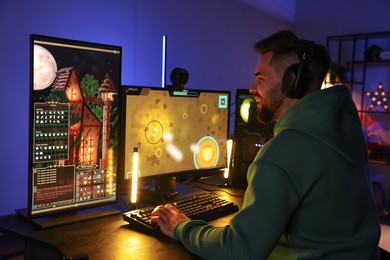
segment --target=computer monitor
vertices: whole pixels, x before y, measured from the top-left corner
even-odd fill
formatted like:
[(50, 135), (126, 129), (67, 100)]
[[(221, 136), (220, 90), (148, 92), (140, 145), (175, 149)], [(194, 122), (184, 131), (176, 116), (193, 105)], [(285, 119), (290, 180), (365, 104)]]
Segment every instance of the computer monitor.
[(28, 191), (29, 193), (27, 216), (33, 218), (52, 215), (55, 213), (72, 211), (115, 203), (117, 198), (116, 172), (117, 168), (119, 125), (119, 103), (118, 94), (121, 83), (121, 47), (117, 46), (78, 41), (38, 35), (31, 35), (30, 39), (31, 55), (30, 110)]
[(227, 144), (229, 125), (230, 91), (194, 90), (196, 89), (177, 91), (172, 89), (147, 87), (122, 86), (123, 110), (123, 128), (121, 141), (123, 145), (121, 155), (123, 155), (123, 174), (122, 178), (124, 193), (128, 192), (129, 182), (133, 173), (133, 149), (137, 148), (139, 155), (138, 174), (140, 178), (157, 179), (163, 177), (192, 173), (197, 174), (223, 169), (227, 167)]

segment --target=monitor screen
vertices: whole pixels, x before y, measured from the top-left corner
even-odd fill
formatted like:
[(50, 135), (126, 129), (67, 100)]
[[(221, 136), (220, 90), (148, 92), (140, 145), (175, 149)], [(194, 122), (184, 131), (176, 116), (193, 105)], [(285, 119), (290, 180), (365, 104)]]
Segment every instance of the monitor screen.
[(133, 164), (132, 158), (134, 149), (138, 150), (139, 159), (138, 168), (139, 177), (148, 177), (162, 175), (175, 175), (183, 173), (199, 172), (205, 170), (223, 168), (227, 167), (226, 143), (229, 129), (229, 120), (230, 92), (224, 91), (189, 90), (177, 91), (159, 88), (122, 86), (123, 107), (123, 142), (124, 179), (131, 179)]
[(29, 176), (29, 205), (28, 209), (30, 217), (48, 215), (58, 212), (69, 211), (86, 207), (92, 207), (116, 202), (116, 181), (119, 127), (119, 103), (118, 98), (121, 75), (121, 47), (109, 45), (84, 42), (37, 35), (31, 35), (30, 44), (31, 50), (30, 119)]

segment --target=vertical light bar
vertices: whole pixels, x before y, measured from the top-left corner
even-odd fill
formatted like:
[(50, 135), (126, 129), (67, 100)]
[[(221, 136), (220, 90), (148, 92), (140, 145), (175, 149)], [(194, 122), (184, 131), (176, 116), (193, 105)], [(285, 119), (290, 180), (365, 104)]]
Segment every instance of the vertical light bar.
[(162, 50), (162, 78), (161, 87), (164, 88), (165, 88), (166, 82), (165, 78), (166, 74), (166, 50), (167, 36), (165, 35), (163, 35)]
[(138, 148), (133, 148), (133, 161), (132, 178), (132, 182), (131, 203), (136, 203), (137, 199), (137, 195), (138, 177), (138, 163), (139, 159), (138, 156), (139, 156), (138, 152)]
[(113, 150), (111, 147), (108, 151), (108, 168), (106, 178), (107, 182), (107, 186), (106, 189), (107, 194), (112, 195), (113, 193), (113, 183), (114, 167)]
[(233, 141), (232, 139), (228, 139), (227, 142), (227, 167), (224, 172), (224, 178), (227, 179), (228, 179), (229, 175), (230, 164), (231, 160), (232, 149)]

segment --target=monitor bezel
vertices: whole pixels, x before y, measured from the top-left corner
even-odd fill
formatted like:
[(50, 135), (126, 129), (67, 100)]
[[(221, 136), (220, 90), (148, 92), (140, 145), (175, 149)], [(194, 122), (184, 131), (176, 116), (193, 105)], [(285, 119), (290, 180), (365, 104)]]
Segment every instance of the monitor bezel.
[[(37, 34), (30, 34), (29, 40), (30, 54), (30, 61), (29, 68), (30, 72), (29, 85), (29, 117), (28, 154), (28, 203), (26, 217), (31, 219), (67, 213), (73, 213), (85, 209), (91, 209), (103, 206), (117, 204), (118, 200), (118, 167), (117, 169), (116, 190), (115, 199), (111, 199), (95, 200), (90, 203), (82, 203), (80, 204), (76, 203), (72, 206), (69, 207), (65, 206), (55, 210), (33, 211), (33, 162), (32, 158), (33, 154), (33, 131), (34, 125), (33, 121), (34, 117), (34, 81), (34, 41), (44, 41), (62, 44), (76, 45), (82, 47), (102, 49), (106, 49), (111, 51), (118, 52), (119, 57), (118, 64), (118, 75), (117, 90), (119, 94), (121, 88), (122, 66), (122, 46), (109, 44), (84, 41)], [(118, 117), (121, 118), (121, 108), (120, 97), (117, 104), (118, 108)], [(118, 136), (120, 135), (121, 123), (119, 120), (118, 125)], [(118, 155), (116, 161), (117, 165), (119, 161), (119, 144), (118, 146)]]
[[(174, 91), (177, 91), (173, 88), (164, 88), (151, 86), (129, 85), (122, 85), (120, 89), (121, 109), (122, 112), (120, 137), (121, 141), (120, 143), (119, 162), (117, 178), (120, 187), (119, 196), (123, 195), (127, 195), (130, 193), (129, 191), (131, 180), (124, 178), (125, 174), (125, 138), (126, 116), (124, 111), (126, 111), (126, 92), (130, 90), (139, 93), (143, 88), (159, 91), (168, 91), (172, 97)], [(151, 181), (152, 180), (159, 180), (167, 178), (177, 177), (189, 175), (197, 175), (201, 176), (207, 173), (214, 174), (223, 173), (223, 171), (227, 166), (227, 160), (224, 166), (213, 167), (209, 168), (205, 168), (194, 170), (172, 172), (161, 174), (151, 175), (140, 177), (141, 180)], [(231, 107), (231, 91), (225, 90), (191, 89), (186, 89), (182, 91), (212, 93), (219, 93), (228, 95), (227, 116), (227, 124), (226, 141), (229, 137), (230, 115)], [(189, 98), (192, 96), (186, 97), (185, 96), (182, 98)]]

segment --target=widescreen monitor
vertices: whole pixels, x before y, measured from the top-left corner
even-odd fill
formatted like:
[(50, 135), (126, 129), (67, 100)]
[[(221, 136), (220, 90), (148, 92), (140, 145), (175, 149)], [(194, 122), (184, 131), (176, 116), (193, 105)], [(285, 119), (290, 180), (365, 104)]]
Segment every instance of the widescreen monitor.
[(123, 112), (122, 150), (123, 160), (123, 177), (125, 181), (131, 179), (133, 166), (133, 151), (137, 149), (139, 156), (138, 175), (141, 179), (145, 177), (157, 178), (163, 176), (175, 176), (185, 173), (196, 173), (217, 169), (227, 168), (227, 143), (229, 126), (230, 91), (190, 90), (177, 91), (171, 89), (146, 87), (122, 86)]
[(117, 194), (117, 170), (119, 123), (119, 90), (121, 75), (121, 47), (112, 45), (92, 43), (37, 35), (31, 35), (30, 43), (31, 51), (30, 115), (29, 158), (29, 187), (28, 216), (31, 218), (51, 215), (55, 213), (72, 211), (80, 209), (116, 203)]

